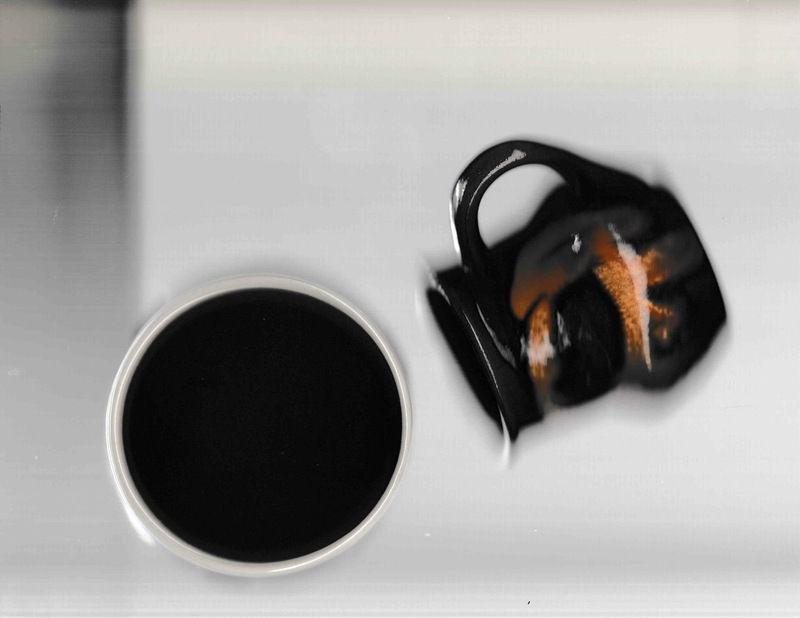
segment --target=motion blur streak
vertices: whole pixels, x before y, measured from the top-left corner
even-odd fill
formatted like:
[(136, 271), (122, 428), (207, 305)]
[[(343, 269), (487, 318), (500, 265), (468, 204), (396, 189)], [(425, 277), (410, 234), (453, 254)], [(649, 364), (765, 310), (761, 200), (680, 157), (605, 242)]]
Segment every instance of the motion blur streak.
[(18, 2), (0, 5), (0, 489), (0, 614), (15, 614), (13, 576), (61, 567), (102, 569), (129, 556), (110, 556), (98, 550), (122, 529), (116, 521), (125, 518), (110, 487), (102, 436), (107, 392), (131, 334), (130, 309), (136, 289), (134, 222), (128, 198), (127, 16), (129, 8), (124, 2)]

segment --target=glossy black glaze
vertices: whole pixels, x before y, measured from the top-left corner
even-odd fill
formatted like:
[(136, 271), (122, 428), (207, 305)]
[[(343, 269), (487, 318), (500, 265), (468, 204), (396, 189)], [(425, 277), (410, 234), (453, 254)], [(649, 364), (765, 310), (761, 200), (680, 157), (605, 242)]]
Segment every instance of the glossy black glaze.
[(388, 486), (400, 456), (402, 428), (401, 401), (392, 371), (378, 346), (359, 324), (337, 309), (308, 295), (277, 289), (250, 289), (228, 293), (205, 301), (181, 314), (156, 337), (138, 365), (127, 393), (123, 419), (123, 441), (126, 460), (136, 488), (152, 512), (176, 535), (211, 554), (238, 561), (269, 562), (300, 557), (327, 546), (353, 530), (374, 508)]
[[(668, 190), (650, 186), (633, 176), (589, 161), (557, 148), (526, 141), (511, 141), (491, 147), (470, 163), (455, 184), (451, 204), (454, 229), (462, 263), (436, 274), (428, 296), (433, 312), (470, 384), (486, 410), (499, 424), (501, 417), (513, 439), (524, 425), (540, 421), (549, 403), (571, 405), (597, 397), (624, 380), (652, 388), (665, 388), (677, 381), (705, 353), (726, 318), (725, 306), (711, 264), (687, 215)], [(505, 172), (525, 164), (547, 165), (565, 180), (541, 204), (527, 226), (490, 249), (479, 234), (477, 213), (482, 197), (491, 184)]]

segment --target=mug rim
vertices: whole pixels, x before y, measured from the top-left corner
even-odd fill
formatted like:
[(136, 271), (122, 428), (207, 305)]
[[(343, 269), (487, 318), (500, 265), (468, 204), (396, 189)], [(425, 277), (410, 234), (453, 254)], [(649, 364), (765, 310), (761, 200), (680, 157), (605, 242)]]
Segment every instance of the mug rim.
[[(108, 400), (106, 418), (106, 446), (114, 483), (124, 505), (153, 538), (173, 553), (198, 566), (224, 574), (255, 577), (275, 575), (301, 570), (323, 562), (340, 553), (364, 536), (383, 514), (396, 493), (400, 478), (406, 466), (410, 444), (411, 420), (411, 404), (407, 385), (398, 357), (388, 341), (371, 320), (344, 298), (318, 285), (292, 277), (268, 274), (235, 276), (210, 282), (181, 295), (161, 308), (138, 333), (125, 355), (114, 380)], [(274, 289), (300, 293), (323, 302), (353, 319), (370, 337), (380, 350), (391, 370), (398, 392), (401, 410), (401, 438), (400, 449), (393, 473), (379, 500), (365, 518), (346, 534), (327, 546), (308, 554), (284, 560), (265, 562), (246, 562), (221, 557), (198, 548), (180, 537), (158, 518), (144, 502), (131, 477), (124, 451), (122, 429), (125, 402), (131, 380), (143, 356), (160, 333), (177, 318), (193, 307), (220, 295), (248, 289)]]

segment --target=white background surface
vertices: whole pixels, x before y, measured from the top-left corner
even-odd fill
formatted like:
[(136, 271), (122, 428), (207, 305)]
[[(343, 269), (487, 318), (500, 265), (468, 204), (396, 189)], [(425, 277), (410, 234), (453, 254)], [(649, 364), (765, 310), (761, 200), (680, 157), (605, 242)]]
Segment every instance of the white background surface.
[[(627, 3), (320, 4), (141, 2), (132, 13), (131, 47), (138, 275), (130, 334), (165, 301), (195, 285), (224, 275), (265, 272), (299, 276), (336, 290), (373, 318), (399, 352), (409, 381), (414, 421), (411, 456), (398, 493), (386, 515), (359, 545), (316, 569), (284, 578), (246, 581), (205, 573), (142, 541), (127, 521), (107, 475), (86, 484), (86, 500), (95, 495), (105, 514), (103, 542), (63, 545), (74, 557), (57, 568), (0, 566), (0, 609), (56, 612), (61, 601), (85, 612), (401, 614), (800, 613), (800, 417), (798, 413), (798, 239), (800, 231), (800, 4), (744, 3), (636, 7)], [(454, 264), (447, 203), (456, 175), (483, 147), (514, 136), (550, 142), (667, 184), (683, 202), (707, 248), (726, 299), (730, 320), (707, 356), (684, 381), (664, 396), (617, 391), (587, 406), (553, 413), (540, 425), (526, 428), (510, 450), (468, 392), (432, 322), (424, 297), (426, 269)], [(494, 239), (530, 216), (542, 177), (524, 168), (512, 173), (487, 195), (483, 224)], [(101, 410), (93, 427), (91, 469), (103, 469)], [(87, 517), (77, 518), (83, 536), (93, 535)]]

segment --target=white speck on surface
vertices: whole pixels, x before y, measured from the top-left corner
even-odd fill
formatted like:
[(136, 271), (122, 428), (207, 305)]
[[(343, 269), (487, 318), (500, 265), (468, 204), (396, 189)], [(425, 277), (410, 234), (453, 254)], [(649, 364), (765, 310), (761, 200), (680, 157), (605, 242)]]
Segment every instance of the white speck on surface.
[(571, 246), (573, 253), (578, 254), (581, 248), (582, 244), (580, 237), (580, 235), (576, 233), (577, 234), (572, 234), (573, 242)]
[(57, 218), (58, 218), (59, 212), (61, 206), (60, 202), (59, 204), (57, 204), (54, 210), (54, 214), (52, 220), (52, 225), (55, 226)]
[(18, 377), (22, 375), (22, 370), (19, 368), (13, 368), (9, 370), (8, 369), (7, 375), (13, 377)]
[(426, 537), (430, 537), (431, 535), (431, 533), (429, 532), (427, 532), (423, 535)]

